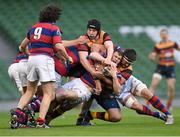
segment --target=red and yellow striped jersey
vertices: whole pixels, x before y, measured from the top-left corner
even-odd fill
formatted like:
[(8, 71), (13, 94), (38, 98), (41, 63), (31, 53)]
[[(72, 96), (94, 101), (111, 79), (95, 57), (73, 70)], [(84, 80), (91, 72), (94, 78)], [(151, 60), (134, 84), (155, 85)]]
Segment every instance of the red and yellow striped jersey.
[(169, 66), (173, 66), (175, 65), (174, 56), (174, 49), (178, 49), (178, 47), (177, 43), (170, 40), (166, 42), (161, 42), (157, 43), (153, 50), (153, 52), (157, 53), (158, 57), (158, 64), (161, 65)]
[[(79, 44), (78, 49), (78, 51), (86, 51), (91, 52), (92, 48), (93, 48), (93, 44), (105, 45), (104, 44), (105, 41), (110, 41), (111, 39), (109, 35), (110, 34), (105, 33), (107, 32), (101, 31), (100, 30), (99, 38), (95, 40), (91, 40), (87, 43), (81, 44)], [(96, 50), (100, 49), (101, 47), (98, 48), (96, 45), (95, 49), (96, 47)], [(88, 36), (86, 35), (85, 35), (86, 37)]]

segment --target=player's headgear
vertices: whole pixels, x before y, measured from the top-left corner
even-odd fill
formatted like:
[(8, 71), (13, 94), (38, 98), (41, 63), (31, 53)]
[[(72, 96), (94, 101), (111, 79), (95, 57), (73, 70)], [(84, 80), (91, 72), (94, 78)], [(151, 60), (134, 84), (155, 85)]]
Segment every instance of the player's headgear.
[(98, 31), (99, 32), (100, 32), (101, 26), (100, 20), (99, 22), (97, 19), (91, 19), (93, 20), (89, 20), (87, 26), (87, 28), (92, 28)]
[(136, 59), (137, 55), (135, 50), (133, 49), (125, 49), (123, 55), (123, 57), (130, 63), (134, 63), (132, 62), (136, 61)]

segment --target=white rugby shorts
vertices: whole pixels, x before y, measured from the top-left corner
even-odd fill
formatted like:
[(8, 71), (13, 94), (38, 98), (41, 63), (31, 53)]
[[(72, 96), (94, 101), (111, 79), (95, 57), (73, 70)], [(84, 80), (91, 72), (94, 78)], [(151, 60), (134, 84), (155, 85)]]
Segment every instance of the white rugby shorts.
[(14, 63), (10, 65), (8, 69), (8, 72), (9, 76), (14, 82), (20, 92), (22, 92), (22, 87), (20, 78), (18, 68), (18, 63)]
[(84, 82), (79, 78), (76, 78), (72, 80), (73, 81), (68, 82), (61, 87), (67, 90), (71, 90), (77, 93), (78, 98), (81, 98), (82, 101), (88, 101), (91, 96), (91, 92), (89, 90), (86, 86)]
[(29, 56), (28, 62), (28, 66), (27, 68), (28, 74), (27, 79), (32, 82), (38, 80), (40, 81), (38, 82), (47, 82), (54, 81), (54, 83), (56, 79), (55, 76), (55, 67), (53, 58), (50, 57), (46, 55), (32, 55), (34, 56)]
[(122, 88), (122, 89), (118, 98), (124, 99), (125, 98), (130, 94), (136, 95), (137, 96), (141, 96), (141, 92), (144, 88), (148, 88), (147, 87), (143, 82), (139, 80), (135, 77), (134, 76), (130, 76), (130, 77), (125, 83)]

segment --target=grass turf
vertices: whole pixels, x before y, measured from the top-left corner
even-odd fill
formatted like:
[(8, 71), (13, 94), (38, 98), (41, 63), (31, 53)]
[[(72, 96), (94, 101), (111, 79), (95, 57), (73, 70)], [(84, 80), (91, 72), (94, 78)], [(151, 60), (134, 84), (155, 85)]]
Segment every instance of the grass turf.
[(136, 135), (138, 136), (142, 135), (143, 136), (155, 136), (153, 135), (160, 136), (176, 136), (180, 135), (180, 129), (179, 131), (180, 123), (180, 109), (175, 108), (173, 111), (175, 122), (173, 125), (165, 125), (164, 122), (155, 118), (147, 116), (141, 116), (137, 114), (133, 111), (128, 109), (123, 109), (123, 120), (119, 122), (115, 123), (112, 123), (99, 120), (93, 120), (93, 122), (97, 125), (93, 126), (75, 126), (75, 123), (79, 110), (73, 110), (66, 113), (62, 116), (56, 119), (51, 123), (52, 127), (49, 129), (33, 129), (28, 128), (24, 129), (17, 129), (13, 130), (9, 128), (9, 117), (10, 117), (9, 113), (5, 112), (1, 112), (0, 115), (0, 135), (3, 136), (35, 136), (33, 135), (40, 136), (69, 136), (67, 135), (76, 136), (121, 136), (119, 135), (128, 136)]

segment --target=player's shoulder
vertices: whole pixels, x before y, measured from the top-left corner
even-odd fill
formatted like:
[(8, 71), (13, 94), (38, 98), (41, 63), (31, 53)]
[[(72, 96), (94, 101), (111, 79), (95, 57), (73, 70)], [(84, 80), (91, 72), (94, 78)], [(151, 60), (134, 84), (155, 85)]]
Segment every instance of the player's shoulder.
[(168, 40), (166, 43), (166, 44), (161, 41), (157, 43), (156, 43), (155, 47), (159, 49), (164, 48), (168, 48), (175, 45), (176, 43), (176, 42), (172, 40)]
[(50, 29), (55, 30), (59, 29), (58, 25), (54, 23), (42, 22), (37, 22), (31, 27), (35, 28), (40, 27), (47, 29)]
[(172, 40), (170, 40), (168, 41), (169, 45), (174, 45), (176, 42)]
[(110, 35), (108, 33), (103, 30), (101, 30), (100, 33), (100, 35)]
[(162, 44), (162, 42), (160, 41), (155, 44), (155, 48), (160, 48)]
[(60, 27), (56, 24), (54, 23), (50, 24), (52, 25), (52, 29), (56, 30), (59, 29), (60, 31)]

